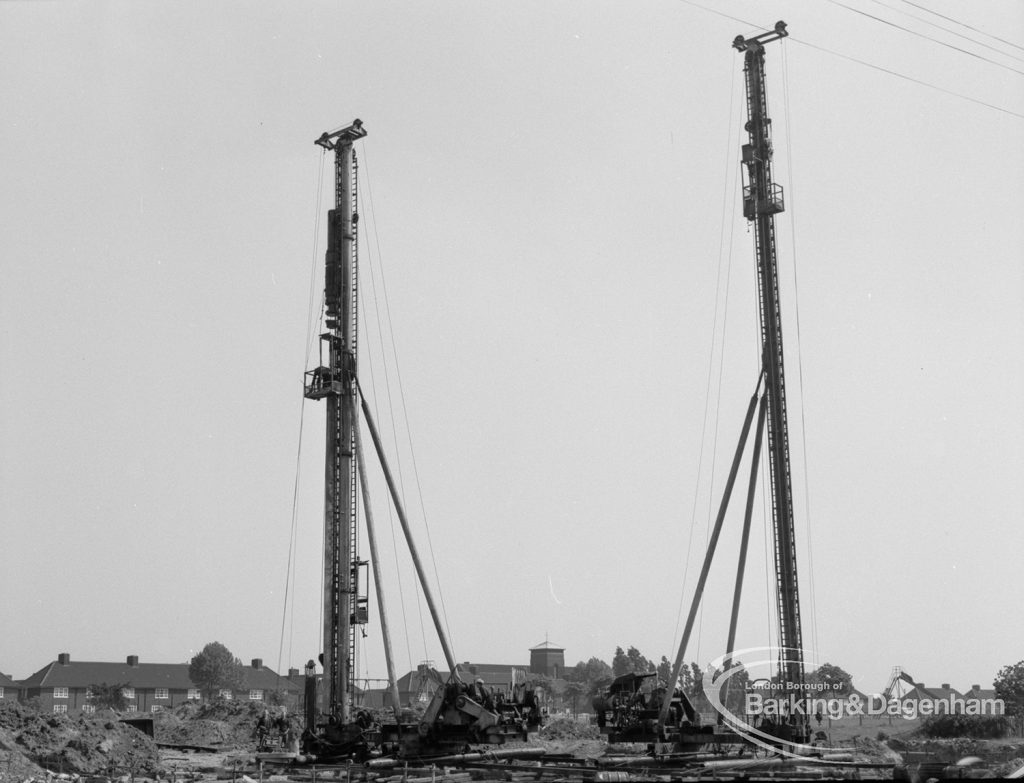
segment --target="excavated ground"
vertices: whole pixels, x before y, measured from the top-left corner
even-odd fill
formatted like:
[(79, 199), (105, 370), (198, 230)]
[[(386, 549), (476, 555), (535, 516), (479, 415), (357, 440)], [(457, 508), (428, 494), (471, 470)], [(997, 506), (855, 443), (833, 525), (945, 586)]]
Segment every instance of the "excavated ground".
[(42, 713), (18, 703), (5, 703), (0, 706), (0, 781), (22, 781), (34, 778), (38, 780), (47, 778), (47, 774), (88, 777), (129, 775), (155, 777), (162, 767), (154, 739), (119, 721), (112, 713), (75, 716)]
[[(259, 775), (254, 758), (254, 727), (262, 708), (248, 703), (230, 702), (210, 705), (187, 704), (175, 710), (152, 714), (154, 739), (119, 721), (114, 713), (74, 716), (47, 714), (19, 704), (0, 704), (0, 783), (20, 783), (62, 780), (88, 783), (146, 781), (185, 781), (226, 780), (249, 783)], [(886, 741), (859, 736), (842, 742), (856, 761), (892, 764), (927, 757), (950, 764), (966, 757), (977, 757), (979, 761), (973, 768), (978, 776), (1006, 774), (1024, 764), (1024, 740), (929, 740), (904, 736)], [(551, 755), (593, 760), (603, 755), (643, 754), (643, 746), (608, 746), (593, 727), (565, 718), (555, 718), (525, 746), (542, 747)], [(458, 781), (482, 777), (478, 772), (449, 770), (442, 774), (429, 773), (430, 778)], [(508, 773), (501, 776), (512, 781), (523, 775), (536, 779), (539, 773)], [(267, 769), (262, 780), (287, 780), (282, 776), (272, 775)], [(381, 772), (380, 781), (390, 781), (388, 773)], [(292, 779), (308, 779), (308, 775), (291, 775)]]

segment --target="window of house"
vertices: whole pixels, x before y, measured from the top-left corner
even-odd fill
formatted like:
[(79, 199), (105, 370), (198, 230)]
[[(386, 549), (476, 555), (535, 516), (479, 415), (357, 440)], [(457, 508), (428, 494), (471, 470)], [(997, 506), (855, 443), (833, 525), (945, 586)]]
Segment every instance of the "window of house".
[(96, 710), (95, 706), (91, 704), (84, 704), (81, 709), (85, 713), (94, 713)]
[(201, 699), (201, 694), (199, 689), (192, 688), (187, 690), (187, 700), (197, 700)]
[(169, 699), (169, 689), (161, 688), (156, 688), (154, 694), (154, 699)]
[(55, 687), (53, 690), (53, 698), (58, 699), (68, 699), (68, 687)]
[(124, 698), (129, 699), (135, 699), (135, 689), (131, 687), (127, 687), (122, 689), (122, 694)]
[(4, 698), (4, 688), (2, 687), (0, 687), (0, 698)]
[(151, 705), (151, 713), (156, 713), (161, 711), (164, 709), (162, 705)]
[(233, 692), (228, 689), (222, 689), (217, 693), (220, 697), (226, 700), (230, 700), (233, 699)]
[(127, 706), (127, 712), (133, 713), (138, 711), (138, 707), (137, 704), (133, 703)]
[(249, 695), (249, 700), (256, 700), (263, 701), (263, 690), (250, 690)]
[(53, 707), (53, 712), (57, 714), (66, 714), (68, 711), (68, 704), (54, 704)]

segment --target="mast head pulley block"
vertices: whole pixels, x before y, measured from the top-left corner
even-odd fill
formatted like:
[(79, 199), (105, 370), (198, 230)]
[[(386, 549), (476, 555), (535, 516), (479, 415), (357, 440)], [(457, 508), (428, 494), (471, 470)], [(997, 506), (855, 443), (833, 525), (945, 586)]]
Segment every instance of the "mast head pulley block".
[(733, 47), (742, 52), (748, 49), (760, 48), (763, 44), (789, 36), (786, 23), (780, 20), (775, 25), (774, 30), (749, 38), (745, 38), (741, 35), (737, 36), (732, 43)]
[(324, 132), (314, 143), (328, 150), (334, 150), (339, 143), (351, 143), (358, 139), (367, 135), (365, 130), (362, 127), (363, 123), (360, 119), (356, 119), (350, 125), (338, 130), (331, 132)]

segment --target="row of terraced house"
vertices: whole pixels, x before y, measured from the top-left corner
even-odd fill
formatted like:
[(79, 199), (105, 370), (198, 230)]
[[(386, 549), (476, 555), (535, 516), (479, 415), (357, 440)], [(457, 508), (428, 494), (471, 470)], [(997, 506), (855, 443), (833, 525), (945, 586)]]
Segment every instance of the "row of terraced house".
[[(143, 663), (137, 655), (128, 655), (124, 662), (74, 662), (69, 653), (60, 653), (57, 658), (24, 680), (16, 681), (0, 672), (0, 701), (35, 701), (41, 709), (58, 713), (93, 710), (90, 690), (97, 685), (121, 685), (127, 704), (126, 711), (145, 713), (173, 708), (185, 703), (202, 701), (205, 696), (189, 676), (189, 664)], [(290, 710), (302, 710), (306, 676), (294, 667), (284, 676), (264, 666), (261, 658), (255, 658), (243, 671), (243, 686), (236, 690), (222, 690), (214, 694), (215, 698), (285, 705)], [(529, 649), (529, 664), (478, 664), (467, 662), (460, 664), (463, 676), (471, 677), (496, 690), (505, 688), (516, 670), (538, 673), (557, 680), (565, 674), (564, 648), (545, 642)], [(448, 680), (449, 673), (436, 671), (430, 662), (425, 662), (398, 680), (398, 688), (403, 706), (423, 706), (436, 689)], [(368, 707), (391, 707), (389, 692), (383, 688), (373, 690), (356, 688), (356, 704)]]
[[(0, 673), (0, 700), (36, 701), (42, 709), (60, 714), (77, 710), (92, 712), (91, 689), (100, 685), (121, 685), (128, 712), (154, 712), (175, 707), (185, 703), (203, 701), (201, 689), (189, 678), (189, 664), (144, 663), (135, 655), (128, 655), (124, 662), (86, 662), (72, 661), (69, 653), (60, 653), (57, 658), (24, 680), (18, 681)], [(264, 666), (262, 660), (257, 658), (243, 669), (242, 688), (234, 690), (221, 690), (214, 694), (215, 698), (280, 704), (300, 709), (305, 677), (296, 669), (289, 669), (288, 675), (281, 675)]]

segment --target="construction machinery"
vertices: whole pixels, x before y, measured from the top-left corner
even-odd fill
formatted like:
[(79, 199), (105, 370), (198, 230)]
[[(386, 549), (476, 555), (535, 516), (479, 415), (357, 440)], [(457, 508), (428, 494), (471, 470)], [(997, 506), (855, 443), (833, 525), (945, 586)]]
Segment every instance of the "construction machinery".
[[(367, 134), (359, 119), (342, 129), (320, 135), (315, 144), (334, 152), (335, 207), (329, 211), (325, 262), (324, 321), (319, 366), (305, 373), (304, 394), (307, 399), (324, 401), (326, 410), (324, 521), (323, 628), (322, 674), (317, 672), (317, 661), (310, 660), (306, 668), (305, 725), (298, 759), (319, 762), (394, 754), (410, 757), (460, 752), (475, 743), (498, 744), (511, 737), (525, 739), (527, 731), (539, 725), (540, 712), (528, 688), (495, 693), (478, 683), (465, 683), (443, 628), (441, 618), (418, 553), (373, 417), (360, 389), (358, 375), (358, 163), (354, 143)], [(449, 680), (434, 691), (422, 717), (402, 710), (397, 689), (359, 425), (361, 409), (450, 671)], [(369, 603), (363, 571), (372, 564), (387, 666), (393, 720), (381, 720), (368, 711), (355, 709), (357, 630), (369, 620)], [(358, 517), (364, 519), (371, 559), (361, 560), (358, 554)]]
[[(784, 210), (783, 187), (773, 181), (771, 127), (765, 92), (765, 45), (787, 36), (786, 23), (779, 21), (771, 31), (749, 38), (738, 36), (732, 45), (744, 55), (748, 140), (741, 148), (746, 180), (743, 190), (743, 214), (753, 227), (758, 281), (762, 355), (762, 364), (748, 409), (669, 681), (647, 693), (635, 682), (635, 693), (626, 694), (621, 682), (606, 694), (598, 717), (610, 742), (641, 741), (669, 743), (685, 751), (703, 746), (743, 744), (747, 739), (740, 726), (720, 718), (704, 725), (678, 685), (688, 644), (756, 408), (759, 408), (730, 624), (723, 670), (731, 668), (756, 482), (763, 437), (767, 435), (779, 643), (775, 681), (783, 693), (803, 694), (804, 676), (784, 370), (782, 325), (776, 254), (775, 215)], [(811, 733), (806, 715), (792, 714), (760, 727), (763, 734), (794, 746), (808, 742)]]

